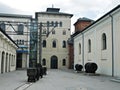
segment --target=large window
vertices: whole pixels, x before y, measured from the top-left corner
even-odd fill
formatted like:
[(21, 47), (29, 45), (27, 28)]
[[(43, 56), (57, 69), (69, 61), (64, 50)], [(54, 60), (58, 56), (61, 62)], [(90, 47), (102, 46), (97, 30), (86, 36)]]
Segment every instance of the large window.
[(64, 58), (62, 63), (64, 67), (65, 65), (66, 67), (66, 60)]
[(91, 50), (91, 40), (89, 38), (88, 43), (88, 51), (90, 54)]
[(52, 45), (53, 48), (56, 48), (56, 40), (53, 40)]
[(43, 40), (43, 46), (45, 49), (46, 45), (46, 40)]
[(24, 28), (23, 24), (19, 24), (18, 27), (18, 35), (23, 35)]
[(63, 48), (66, 48), (66, 41), (63, 41)]
[(43, 59), (42, 61), (42, 65), (45, 66), (46, 64), (46, 59)]
[(103, 50), (107, 49), (107, 41), (106, 34), (104, 32), (102, 35), (102, 48)]

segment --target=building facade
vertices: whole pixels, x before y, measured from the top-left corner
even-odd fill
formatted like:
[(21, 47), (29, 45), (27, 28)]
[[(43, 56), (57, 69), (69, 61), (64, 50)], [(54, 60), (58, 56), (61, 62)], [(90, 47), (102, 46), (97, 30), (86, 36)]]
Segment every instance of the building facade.
[[(42, 52), (41, 59), (42, 57), (41, 61), (40, 61), (43, 66), (47, 66), (47, 68), (55, 69), (60, 68), (68, 68), (68, 46), (67, 41), (70, 36), (71, 32), (71, 18), (73, 15), (71, 14), (59, 12), (60, 9), (58, 8), (47, 8), (46, 12), (36, 12), (36, 17), (38, 21), (38, 23), (43, 23), (42, 30), (42, 50), (41, 54)], [(46, 37), (46, 34), (48, 34), (48, 37)], [(38, 53), (38, 57), (39, 55), (41, 53)]]
[(75, 29), (75, 33), (72, 35), (71, 36), (68, 40), (68, 45), (69, 55), (68, 53), (69, 57), (69, 68), (72, 69), (74, 68), (74, 38), (72, 38), (81, 32), (94, 21), (85, 17), (82, 18), (80, 18), (74, 23)]
[(120, 69), (119, 71), (120, 65), (120, 54), (119, 56), (120, 50), (120, 40), (119, 42), (120, 34), (120, 5), (119, 5), (113, 9), (97, 20), (85, 29), (80, 33), (74, 37), (74, 65), (76, 64), (80, 64), (84, 66), (87, 62), (95, 62), (98, 66), (97, 73), (113, 76), (120, 77)]
[(16, 64), (16, 68), (25, 68), (29, 66), (29, 48), (30, 34), (29, 36), (30, 30), (30, 24), (32, 16), (27, 15), (23, 15), (9, 14), (0, 14), (0, 27), (14, 40), (19, 47), (17, 50), (17, 55), (16, 60), (17, 58)]
[(12, 71), (16, 70), (16, 49), (18, 48), (17, 44), (4, 32), (0, 27), (0, 73), (3, 73)]

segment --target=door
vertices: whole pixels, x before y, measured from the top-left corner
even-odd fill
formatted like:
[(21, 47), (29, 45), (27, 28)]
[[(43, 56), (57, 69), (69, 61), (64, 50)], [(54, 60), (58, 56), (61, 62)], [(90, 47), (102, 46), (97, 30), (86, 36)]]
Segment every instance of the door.
[(22, 68), (22, 53), (18, 53), (17, 56), (16, 66), (17, 65), (16, 67), (18, 68)]
[(51, 59), (51, 69), (57, 69), (58, 67), (58, 58), (56, 56), (52, 56)]

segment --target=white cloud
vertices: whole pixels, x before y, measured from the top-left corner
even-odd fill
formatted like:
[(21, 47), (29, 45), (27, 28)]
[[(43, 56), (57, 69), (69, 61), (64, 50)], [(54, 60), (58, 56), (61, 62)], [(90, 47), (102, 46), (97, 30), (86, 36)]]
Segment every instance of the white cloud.
[[(97, 19), (106, 13), (119, 4), (120, 4), (120, 0), (0, 0), (0, 2), (1, 2), (7, 5), (12, 8), (22, 11), (24, 11), (24, 14), (29, 14), (34, 15), (35, 12), (44, 11), (45, 11), (47, 7), (52, 7), (52, 3), (54, 6), (54, 7), (62, 9), (60, 11), (62, 12), (74, 14), (73, 18), (72, 19), (72, 25), (74, 24), (77, 19), (81, 17), (85, 17), (96, 20)], [(73, 30), (73, 25), (72, 28)]]

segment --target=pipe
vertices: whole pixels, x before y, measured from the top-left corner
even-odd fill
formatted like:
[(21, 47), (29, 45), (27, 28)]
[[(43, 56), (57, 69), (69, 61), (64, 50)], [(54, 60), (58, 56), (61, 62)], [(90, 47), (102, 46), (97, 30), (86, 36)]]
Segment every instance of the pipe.
[(114, 77), (114, 39), (113, 26), (113, 16), (111, 14), (109, 15), (111, 18), (111, 30), (112, 42), (112, 77)]
[(82, 56), (83, 62), (82, 63), (84, 67), (84, 33), (80, 33), (82, 34)]

